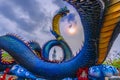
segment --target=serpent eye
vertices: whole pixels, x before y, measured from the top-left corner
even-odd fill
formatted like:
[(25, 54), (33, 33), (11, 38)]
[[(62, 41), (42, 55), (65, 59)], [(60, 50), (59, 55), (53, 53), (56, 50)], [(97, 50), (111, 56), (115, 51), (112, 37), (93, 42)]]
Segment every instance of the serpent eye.
[(22, 68), (19, 68), (17, 72), (20, 73), (24, 71)]

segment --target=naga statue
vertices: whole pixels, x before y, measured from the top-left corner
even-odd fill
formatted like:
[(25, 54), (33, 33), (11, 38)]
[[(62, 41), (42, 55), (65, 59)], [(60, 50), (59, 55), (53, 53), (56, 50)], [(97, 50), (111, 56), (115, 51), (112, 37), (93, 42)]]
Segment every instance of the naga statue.
[(94, 66), (90, 67), (88, 73), (89, 80), (105, 80), (105, 77), (118, 76), (119, 74), (119, 70), (118, 72), (117, 68), (114, 67), (109, 65), (101, 64), (102, 65)]
[[(84, 44), (82, 48), (79, 52), (74, 58), (71, 51), (71, 50), (66, 42), (60, 33), (59, 26), (59, 22), (60, 18), (66, 16), (69, 11), (65, 8), (58, 12), (56, 16), (54, 17), (53, 22), (53, 30), (51, 30), (52, 34), (57, 38), (55, 40), (51, 40), (46, 43), (43, 48), (40, 48), (39, 44), (33, 42), (33, 43), (28, 42), (27, 44), (18, 37), (15, 36), (11, 34), (0, 36), (0, 49), (4, 50), (9, 53), (9, 55), (13, 57), (17, 64), (19, 64), (36, 76), (42, 78), (46, 79), (50, 79), (54, 80), (57, 79), (62, 79), (68, 77), (75, 78), (76, 76), (77, 71), (81, 68), (94, 66), (97, 65), (102, 64), (106, 57), (114, 41), (118, 35), (120, 30), (120, 0), (63, 0), (66, 1), (74, 7), (78, 12), (83, 26), (85, 39), (84, 42)], [(48, 58), (50, 50), (53, 46), (59, 46), (63, 49), (64, 57), (62, 61), (60, 63), (54, 62), (49, 61), (49, 58)], [(4, 66), (5, 67), (7, 65), (2, 65), (0, 62), (0, 66)], [(29, 43), (29, 47), (28, 45)]]

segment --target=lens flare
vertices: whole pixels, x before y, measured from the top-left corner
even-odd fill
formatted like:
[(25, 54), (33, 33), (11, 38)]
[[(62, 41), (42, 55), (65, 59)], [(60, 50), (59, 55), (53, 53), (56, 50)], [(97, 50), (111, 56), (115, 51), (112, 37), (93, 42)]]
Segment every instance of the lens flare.
[(76, 26), (71, 25), (71, 27), (70, 25), (68, 29), (67, 27), (67, 30), (68, 34), (73, 35), (77, 32), (77, 30)]

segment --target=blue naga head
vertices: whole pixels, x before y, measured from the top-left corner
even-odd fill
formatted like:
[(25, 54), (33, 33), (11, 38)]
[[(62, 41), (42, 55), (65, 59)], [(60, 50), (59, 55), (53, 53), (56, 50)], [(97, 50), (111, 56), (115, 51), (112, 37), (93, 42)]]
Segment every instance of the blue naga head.
[(69, 14), (69, 11), (66, 6), (65, 7), (60, 9), (58, 12), (58, 14), (62, 14), (60, 15), (65, 16), (67, 15), (68, 12)]
[(101, 69), (104, 76), (109, 77), (114, 75), (118, 75), (119, 73), (119, 72), (115, 67), (108, 65), (101, 65), (102, 68)]
[(93, 76), (97, 78), (101, 77), (102, 75), (101, 76), (101, 71), (99, 67), (95, 66), (89, 68), (89, 74), (88, 72), (89, 76)]
[(115, 67), (108, 65), (101, 64), (103, 65), (94, 66), (90, 68), (89, 69), (89, 76), (91, 76), (95, 78), (109, 77), (114, 75), (118, 75), (119, 73), (118, 71)]
[(11, 73), (21, 78), (36, 79), (36, 77), (31, 73), (24, 68), (19, 65), (15, 65), (11, 68), (10, 73)]

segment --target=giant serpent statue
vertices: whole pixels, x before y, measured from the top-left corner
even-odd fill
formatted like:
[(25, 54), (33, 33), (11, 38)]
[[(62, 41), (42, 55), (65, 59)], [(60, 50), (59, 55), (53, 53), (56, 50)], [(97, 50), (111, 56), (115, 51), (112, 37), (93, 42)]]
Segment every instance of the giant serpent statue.
[[(56, 38), (56, 40), (48, 41), (43, 48), (43, 51), (40, 51), (44, 58), (48, 59), (48, 55), (51, 48), (56, 45), (60, 45), (63, 50), (64, 54), (68, 54), (71, 56), (64, 56), (64, 58), (62, 62), (60, 63), (54, 63), (41, 59), (36, 55), (35, 54), (36, 52), (32, 50), (32, 48), (27, 45), (22, 40), (17, 37), (13, 35), (6, 35), (0, 36), (0, 48), (6, 51), (14, 58), (16, 62), (31, 72), (39, 77), (47, 79), (61, 79), (67, 77), (72, 77), (72, 78), (76, 77), (76, 73), (79, 68), (88, 67), (95, 65), (101, 64), (104, 61), (113, 42), (118, 35), (120, 33), (116, 30), (120, 29), (120, 21), (119, 23), (120, 17), (120, 1), (118, 0), (113, 0), (109, 1), (105, 0), (80, 0), (64, 0), (66, 1), (75, 7), (78, 12), (80, 16), (82, 23), (84, 31), (85, 41), (84, 39), (84, 44), (81, 50), (82, 51), (79, 51), (78, 55), (71, 59), (69, 58), (73, 56), (72, 55), (71, 51), (67, 44), (60, 34), (59, 27), (53, 27), (53, 32), (52, 32)], [(55, 17), (61, 17), (61, 15), (64, 16), (63, 13)], [(64, 60), (68, 58), (68, 60), (64, 61)], [(45, 55), (43, 54), (47, 54), (47, 56)], [(54, 26), (58, 26), (58, 23), (57, 25)]]

